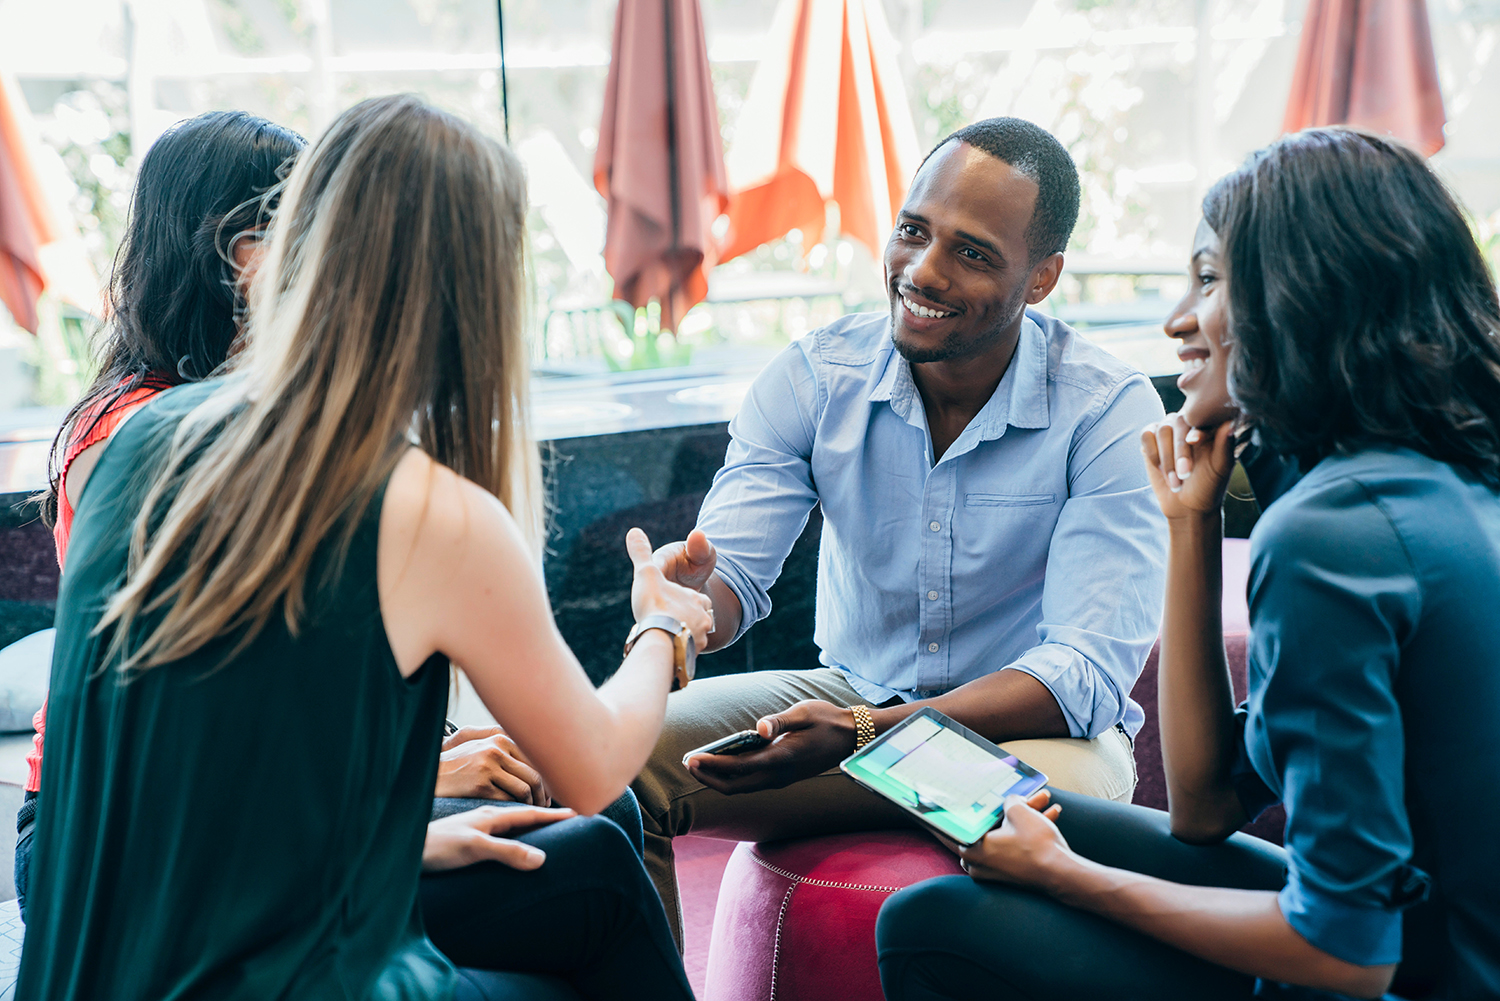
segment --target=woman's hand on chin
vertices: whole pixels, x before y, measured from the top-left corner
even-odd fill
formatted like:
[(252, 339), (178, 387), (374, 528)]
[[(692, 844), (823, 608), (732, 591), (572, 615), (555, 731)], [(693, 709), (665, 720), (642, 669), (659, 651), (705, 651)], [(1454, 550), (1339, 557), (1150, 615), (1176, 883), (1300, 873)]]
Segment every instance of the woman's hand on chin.
[(971, 846), (958, 849), (962, 866), (974, 879), (1008, 883), (1046, 891), (1051, 889), (1054, 875), (1075, 857), (1054, 821), (1061, 811), (1061, 805), (1050, 804), (1050, 793), (1044, 788), (1025, 800), (1018, 796), (1009, 797), (1005, 805), (1005, 816), (1002, 825)]
[(484, 807), (429, 822), (422, 855), (422, 871), (434, 872), (458, 868), (484, 861), (495, 861), (514, 869), (525, 871), (540, 868), (546, 857), (540, 849), (516, 840), (496, 836), (508, 833), (521, 833), (577, 816), (568, 808), (514, 807)]
[(1232, 422), (1226, 422), (1213, 429), (1192, 428), (1178, 412), (1142, 431), (1142, 451), (1151, 483), (1163, 513), (1170, 520), (1218, 514), (1222, 507), (1228, 482), (1234, 467), (1234, 430)]

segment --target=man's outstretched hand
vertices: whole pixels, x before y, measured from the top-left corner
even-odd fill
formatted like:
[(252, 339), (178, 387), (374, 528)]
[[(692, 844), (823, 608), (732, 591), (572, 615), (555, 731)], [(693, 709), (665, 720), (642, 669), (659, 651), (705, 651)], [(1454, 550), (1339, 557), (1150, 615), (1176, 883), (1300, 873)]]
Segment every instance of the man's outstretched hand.
[(716, 565), (716, 550), (702, 531), (694, 529), (685, 540), (664, 545), (654, 552), (653, 560), (666, 579), (693, 590), (703, 591)]
[(690, 773), (706, 786), (727, 795), (784, 787), (798, 781), (827, 771), (853, 752), (856, 734), (852, 712), (824, 701), (807, 700), (795, 704), (783, 712), (762, 718), (757, 725), (758, 732), (773, 742), (759, 750), (737, 755), (696, 754), (686, 761)]

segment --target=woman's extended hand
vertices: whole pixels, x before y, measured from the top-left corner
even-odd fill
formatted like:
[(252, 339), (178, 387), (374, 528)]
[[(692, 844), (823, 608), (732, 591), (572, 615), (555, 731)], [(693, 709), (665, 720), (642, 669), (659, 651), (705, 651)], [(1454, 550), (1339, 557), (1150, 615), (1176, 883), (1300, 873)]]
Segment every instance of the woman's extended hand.
[(1142, 451), (1150, 480), (1163, 513), (1169, 520), (1218, 512), (1222, 507), (1229, 479), (1234, 467), (1234, 439), (1232, 422), (1226, 422), (1215, 429), (1205, 430), (1190, 427), (1180, 414), (1174, 414), (1142, 431)]
[(626, 539), (627, 550), (634, 565), (634, 576), (631, 595), (632, 611), (637, 621), (654, 614), (664, 614), (686, 624), (700, 651), (706, 647), (708, 633), (713, 630), (712, 601), (708, 595), (669, 581), (654, 561), (649, 539), (640, 528), (631, 528)]
[(1050, 793), (1044, 788), (1025, 800), (1018, 796), (1009, 797), (1006, 802), (1004, 823), (973, 845), (959, 850), (963, 868), (975, 879), (1003, 882), (1041, 889), (1048, 888), (1051, 874), (1073, 857), (1066, 841), (1053, 822), (1062, 810), (1060, 804), (1049, 805)]
[(545, 853), (533, 846), (497, 835), (515, 832), (520, 833), (577, 816), (571, 809), (531, 807), (494, 807), (488, 806), (429, 822), (422, 857), (423, 871), (434, 872), (458, 868), (483, 861), (495, 861), (514, 869), (527, 871), (539, 868), (545, 860)]

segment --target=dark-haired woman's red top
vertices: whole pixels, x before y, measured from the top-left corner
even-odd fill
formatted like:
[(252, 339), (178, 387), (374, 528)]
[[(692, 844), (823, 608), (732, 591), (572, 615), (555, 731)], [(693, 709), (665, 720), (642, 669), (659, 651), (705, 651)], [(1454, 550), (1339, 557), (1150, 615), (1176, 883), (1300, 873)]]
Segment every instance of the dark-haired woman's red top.
[[(69, 469), (76, 458), (89, 447), (107, 441), (121, 425), (144, 404), (171, 385), (166, 380), (149, 375), (141, 385), (112, 401), (102, 401), (100, 406), (84, 411), (74, 425), (83, 432), (69, 440), (64, 453), (58, 481), (57, 518), (53, 531), (59, 568), (63, 567), (75, 511), (64, 486)], [(33, 750), (26, 757), (28, 772), (25, 791), (39, 792), (47, 706), (46, 701), (33, 717), (35, 733)]]

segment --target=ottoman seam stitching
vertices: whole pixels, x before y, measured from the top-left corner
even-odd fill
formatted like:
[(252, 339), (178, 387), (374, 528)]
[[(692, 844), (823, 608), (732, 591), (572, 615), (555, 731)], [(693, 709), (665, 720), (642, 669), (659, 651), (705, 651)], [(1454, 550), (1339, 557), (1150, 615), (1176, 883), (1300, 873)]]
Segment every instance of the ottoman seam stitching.
[(752, 853), (752, 858), (757, 864), (782, 877), (791, 880), (796, 884), (804, 884), (826, 888), (835, 888), (894, 893), (904, 888), (858, 884), (812, 879), (789, 872), (770, 863)]
[(773, 949), (773, 955), (769, 1001), (775, 1001), (776, 997), (777, 977), (779, 966), (779, 956), (782, 933), (786, 913), (794, 890), (797, 884), (795, 882), (788, 889), (785, 895), (779, 912)]

